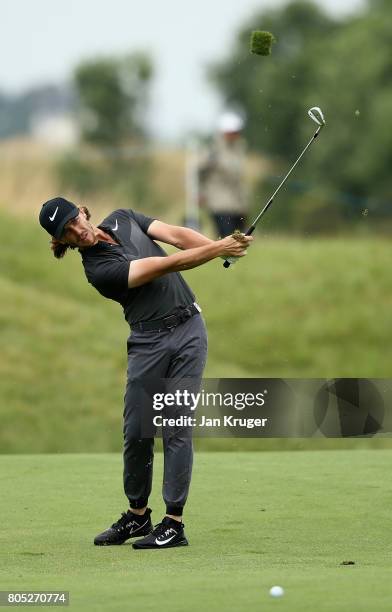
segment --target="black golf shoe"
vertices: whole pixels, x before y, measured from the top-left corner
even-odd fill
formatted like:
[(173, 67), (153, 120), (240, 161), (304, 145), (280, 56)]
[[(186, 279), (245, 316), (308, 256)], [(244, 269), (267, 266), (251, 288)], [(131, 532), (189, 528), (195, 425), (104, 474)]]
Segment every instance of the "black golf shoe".
[(153, 527), (150, 516), (151, 514), (151, 509), (147, 508), (144, 515), (136, 515), (129, 510), (125, 513), (123, 512), (120, 518), (117, 522), (113, 523), (111, 527), (95, 537), (94, 544), (102, 546), (107, 545), (120, 545), (130, 538), (142, 536), (148, 534), (152, 531)]
[(181, 546), (187, 546), (188, 542), (184, 533), (184, 524), (168, 517), (164, 517), (163, 521), (157, 525), (155, 527), (152, 532), (145, 537), (132, 544), (134, 549), (160, 549)]

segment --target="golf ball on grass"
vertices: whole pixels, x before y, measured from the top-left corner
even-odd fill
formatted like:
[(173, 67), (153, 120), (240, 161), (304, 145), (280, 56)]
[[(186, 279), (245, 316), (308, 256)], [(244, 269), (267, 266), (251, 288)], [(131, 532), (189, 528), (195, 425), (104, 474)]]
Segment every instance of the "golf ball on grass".
[(284, 589), (280, 586), (272, 586), (269, 592), (270, 596), (277, 598), (278, 597), (282, 597), (284, 594)]

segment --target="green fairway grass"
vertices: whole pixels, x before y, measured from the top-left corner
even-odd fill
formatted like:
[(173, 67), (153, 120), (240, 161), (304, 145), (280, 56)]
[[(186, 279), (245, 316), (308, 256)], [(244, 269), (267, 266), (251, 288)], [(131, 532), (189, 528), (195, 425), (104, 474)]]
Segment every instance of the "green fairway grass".
[[(93, 547), (93, 537), (115, 520), (126, 507), (122, 491), (120, 454), (78, 455), (17, 455), (0, 457), (1, 497), (0, 590), (70, 590), (71, 611), (189, 611), (286, 610), (290, 612), (351, 612), (388, 611), (392, 608), (390, 502), (392, 491), (390, 469), (391, 451), (338, 451), (247, 453), (197, 453), (191, 492), (184, 521), (191, 546), (172, 550), (134, 551), (128, 543), (118, 547)], [(150, 501), (155, 522), (160, 521), (164, 509), (160, 494), (162, 455), (157, 453), (154, 492)], [(267, 591), (276, 583), (285, 589), (285, 597), (273, 601)], [(354, 566), (341, 566), (342, 561), (355, 561)]]
[[(205, 375), (209, 377), (297, 377), (308, 378), (359, 377), (388, 378), (391, 374), (392, 352), (392, 330), (391, 319), (392, 283), (390, 271), (391, 242), (380, 238), (302, 240), (295, 238), (266, 238), (258, 231), (248, 256), (228, 270), (223, 269), (221, 259), (185, 273), (203, 309), (209, 332), (209, 355)], [(0, 327), (2, 346), (0, 361), (1, 415), (0, 447), (3, 452), (119, 451), (121, 447), (121, 423), (126, 370), (126, 341), (129, 331), (120, 306), (102, 297), (87, 283), (78, 252), (68, 253), (64, 261), (56, 261), (49, 250), (49, 236), (32, 220), (13, 216), (2, 211), (0, 215), (0, 238), (2, 245), (0, 256)]]

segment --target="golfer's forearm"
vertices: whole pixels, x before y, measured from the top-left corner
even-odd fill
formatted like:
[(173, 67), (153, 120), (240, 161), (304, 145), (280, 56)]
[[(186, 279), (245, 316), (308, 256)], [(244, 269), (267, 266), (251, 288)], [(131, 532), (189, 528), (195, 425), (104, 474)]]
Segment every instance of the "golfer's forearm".
[(219, 241), (211, 241), (208, 245), (185, 250), (166, 257), (151, 257), (131, 262), (129, 270), (128, 285), (131, 288), (142, 285), (168, 273), (181, 271), (194, 268), (203, 264), (221, 255), (222, 253), (222, 246)]
[(221, 255), (222, 247), (218, 241), (213, 241), (209, 240), (207, 244), (193, 248), (188, 248), (184, 251), (176, 253), (165, 258), (165, 263), (168, 267), (167, 272), (179, 271), (193, 268), (203, 264)]
[(195, 248), (207, 245), (215, 242), (198, 232), (189, 228), (179, 227), (176, 230), (176, 247), (183, 250)]

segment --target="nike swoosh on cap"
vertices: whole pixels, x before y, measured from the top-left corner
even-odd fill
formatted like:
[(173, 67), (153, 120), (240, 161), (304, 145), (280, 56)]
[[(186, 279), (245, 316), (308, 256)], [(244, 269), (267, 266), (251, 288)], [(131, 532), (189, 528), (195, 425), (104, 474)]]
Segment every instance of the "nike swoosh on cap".
[(55, 218), (59, 207), (57, 206), (56, 210), (55, 211), (52, 216), (49, 216), (49, 220), (52, 221), (54, 221)]
[(115, 227), (112, 228), (113, 231), (116, 231), (118, 228), (118, 223), (116, 218), (116, 222)]

